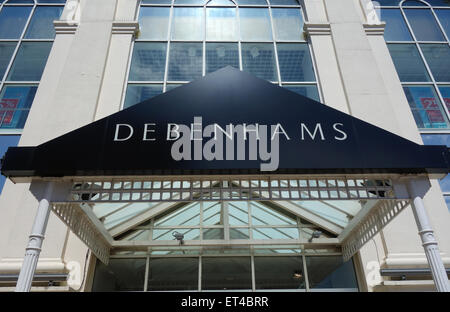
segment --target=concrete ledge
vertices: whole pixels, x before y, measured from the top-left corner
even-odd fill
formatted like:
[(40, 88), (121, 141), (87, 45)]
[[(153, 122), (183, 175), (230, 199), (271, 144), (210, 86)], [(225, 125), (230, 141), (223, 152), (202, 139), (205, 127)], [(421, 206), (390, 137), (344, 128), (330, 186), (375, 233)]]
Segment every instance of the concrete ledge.
[(112, 34), (129, 34), (133, 35), (137, 33), (139, 30), (139, 23), (136, 21), (114, 21), (112, 25)]
[(66, 21), (58, 20), (53, 22), (56, 34), (75, 34), (78, 28), (78, 23), (71, 21)]
[[(31, 292), (67, 292), (71, 291), (69, 286), (51, 286), (47, 287), (31, 287)], [(15, 291), (15, 287), (0, 287), (0, 292), (13, 292)]]
[[(50, 272), (54, 273), (58, 273), (67, 271), (63, 262), (62, 259), (58, 259), (50, 258), (46, 259), (42, 257), (37, 264), (36, 273), (42, 273), (40, 272), (50, 273)], [(0, 273), (9, 274), (19, 273), (22, 266), (23, 258), (11, 258), (9, 259), (2, 259), (0, 262)]]
[(381, 22), (380, 24), (363, 24), (363, 27), (367, 35), (384, 35), (384, 32), (386, 24), (385, 22)]
[(305, 22), (303, 28), (303, 29), (307, 36), (314, 35), (331, 35), (331, 28), (330, 23), (313, 23)]

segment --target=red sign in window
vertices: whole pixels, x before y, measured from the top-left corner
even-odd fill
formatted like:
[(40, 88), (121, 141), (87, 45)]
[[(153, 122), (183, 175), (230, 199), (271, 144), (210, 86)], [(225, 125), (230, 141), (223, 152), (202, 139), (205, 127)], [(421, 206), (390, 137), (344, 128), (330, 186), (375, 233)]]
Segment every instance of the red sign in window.
[(444, 118), (439, 108), (436, 98), (432, 97), (433, 98), (420, 98), (421, 103), (423, 108), (424, 108), (430, 122), (433, 123), (440, 123), (445, 122)]
[(19, 101), (19, 99), (3, 99), (1, 100), (0, 101), (0, 124), (7, 125), (9, 125), (12, 121), (14, 114), (16, 108), (17, 108)]
[(450, 111), (450, 98), (444, 98), (444, 101), (448, 111)]

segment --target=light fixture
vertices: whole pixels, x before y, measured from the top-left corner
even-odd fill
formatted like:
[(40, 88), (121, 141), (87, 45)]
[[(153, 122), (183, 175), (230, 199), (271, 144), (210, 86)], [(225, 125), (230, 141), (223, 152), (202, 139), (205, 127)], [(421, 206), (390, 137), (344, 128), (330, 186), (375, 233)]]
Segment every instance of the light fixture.
[(176, 231), (175, 230), (172, 234), (173, 237), (179, 241), (180, 245), (183, 245), (184, 243), (183, 238), (184, 240), (184, 234), (180, 233)]
[(313, 238), (319, 238), (321, 236), (322, 232), (318, 230), (317, 230), (313, 232), (309, 240), (308, 241), (308, 242), (312, 242)]
[(295, 270), (292, 277), (295, 279), (302, 279), (303, 275), (302, 276), (302, 272), (297, 270), (296, 272)]

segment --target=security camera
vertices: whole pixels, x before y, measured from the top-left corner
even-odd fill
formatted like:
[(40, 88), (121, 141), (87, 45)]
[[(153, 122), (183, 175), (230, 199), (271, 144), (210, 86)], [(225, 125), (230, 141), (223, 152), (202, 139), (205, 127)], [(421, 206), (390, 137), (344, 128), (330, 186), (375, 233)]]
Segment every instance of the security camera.
[(307, 241), (312, 242), (313, 238), (319, 238), (321, 236), (322, 232), (318, 230), (317, 230), (313, 232), (309, 240)]
[(175, 239), (179, 241), (180, 245), (184, 244), (183, 238), (184, 240), (184, 234), (180, 233), (176, 231), (175, 230), (172, 234), (172, 235)]

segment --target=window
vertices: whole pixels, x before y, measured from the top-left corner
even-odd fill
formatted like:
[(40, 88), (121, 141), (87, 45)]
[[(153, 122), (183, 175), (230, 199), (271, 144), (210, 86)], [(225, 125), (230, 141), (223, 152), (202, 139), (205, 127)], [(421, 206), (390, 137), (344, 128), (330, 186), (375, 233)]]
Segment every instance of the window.
[(357, 282), (352, 260), (343, 263), (342, 256), (336, 251), (324, 249), (297, 251), (291, 254), (286, 253), (281, 250), (257, 250), (253, 252), (248, 248), (203, 248), (192, 249), (188, 248), (173, 250), (169, 256), (164, 256), (166, 250), (153, 247), (151, 252), (120, 252), (116, 255), (112, 255), (109, 264), (105, 265), (97, 261), (92, 291), (219, 291), (236, 290), (247, 291), (254, 290), (258, 291), (286, 290), (303, 292), (308, 291), (358, 291)]
[(65, 0), (45, 0), (15, 1), (9, 0), (0, 2), (0, 134), (10, 134), (19, 132), (24, 126), (40, 80), (51, 49), (55, 34), (53, 21), (58, 19), (64, 9)]
[[(446, 0), (429, 0), (425, 2), (419, 0), (411, 1), (389, 0), (377, 0), (381, 5), (381, 19), (387, 23), (384, 37), (387, 43), (407, 99), (418, 127), (421, 132), (424, 144), (431, 145), (445, 145), (450, 146), (450, 126), (449, 121), (450, 101), (450, 3)], [(450, 176), (438, 181), (445, 196), (445, 200), (450, 212)]]
[(146, 265), (146, 259), (110, 259), (109, 263), (107, 266), (98, 261), (97, 263), (92, 290), (97, 292), (118, 291), (133, 291), (142, 290), (144, 286), (145, 271)]
[(303, 18), (300, 4), (295, 0), (273, 0), (269, 3), (265, 0), (239, 0), (235, 2), (228, 0), (142, 0), (139, 13), (140, 35), (136, 38), (130, 64), (126, 93), (123, 106), (125, 108), (182, 85), (227, 66), (250, 72), (256, 76), (289, 89), (295, 92), (319, 101), (319, 93), (311, 53), (303, 33)]
[(381, 5), (381, 19), (387, 23), (384, 37), (386, 41), (399, 77), (403, 85), (410, 106), (419, 129), (424, 130), (438, 129), (448, 131), (450, 127), (448, 121), (450, 116), (443, 97), (441, 85), (450, 82), (450, 43), (448, 35), (450, 12), (450, 4), (444, 0), (428, 1), (431, 6), (420, 0), (402, 2), (395, 0), (386, 0), (378, 1)]

